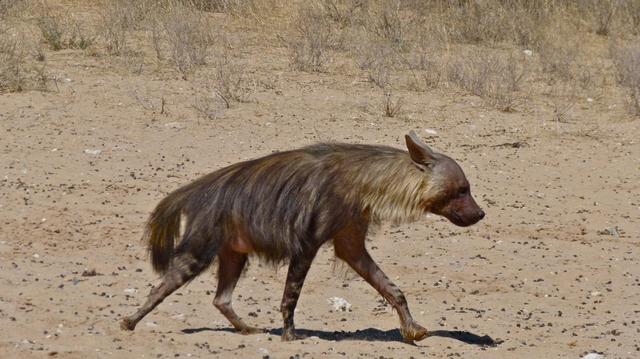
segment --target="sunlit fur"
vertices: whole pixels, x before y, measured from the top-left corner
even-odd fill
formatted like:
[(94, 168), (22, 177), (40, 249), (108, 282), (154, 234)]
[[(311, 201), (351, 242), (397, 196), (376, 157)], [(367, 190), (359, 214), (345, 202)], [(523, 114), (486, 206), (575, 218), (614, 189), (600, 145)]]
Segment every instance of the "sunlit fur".
[[(318, 144), (291, 151), (277, 153), (257, 159), (232, 165), (209, 174), (175, 191), (162, 200), (149, 218), (143, 240), (147, 242), (155, 271), (163, 273), (172, 265), (172, 259), (181, 254), (189, 254), (198, 263), (205, 266), (211, 263), (222, 244), (241, 235), (248, 241), (256, 254), (270, 261), (282, 261), (298, 255), (327, 241), (352, 220), (365, 216), (372, 222), (391, 221), (396, 223), (417, 220), (429, 209), (429, 199), (436, 198), (440, 186), (433, 180), (429, 168), (420, 168), (414, 164), (406, 151), (386, 146), (339, 144)], [(186, 218), (182, 238), (174, 250), (175, 241), (180, 235), (180, 217)]]

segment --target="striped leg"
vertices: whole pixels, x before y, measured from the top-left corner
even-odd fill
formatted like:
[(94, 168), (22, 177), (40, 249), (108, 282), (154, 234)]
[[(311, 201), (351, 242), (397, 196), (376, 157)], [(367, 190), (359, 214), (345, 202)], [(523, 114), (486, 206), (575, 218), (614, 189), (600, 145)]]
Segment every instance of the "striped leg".
[(126, 330), (134, 330), (138, 322), (164, 300), (168, 296), (187, 282), (199, 274), (206, 266), (201, 264), (189, 254), (183, 253), (174, 259), (171, 267), (164, 275), (161, 284), (155, 287), (151, 290), (145, 303), (136, 313), (129, 317), (125, 317), (120, 324), (121, 329)]
[(235, 252), (227, 247), (223, 247), (218, 256), (219, 263), (218, 276), (218, 285), (215, 298), (213, 303), (228, 320), (233, 325), (236, 330), (243, 334), (250, 334), (263, 332), (263, 330), (251, 327), (244, 323), (242, 319), (234, 312), (232, 305), (232, 294), (235, 287), (245, 265), (247, 260), (247, 255), (242, 253)]
[(295, 334), (294, 317), (294, 312), (305, 279), (314, 257), (315, 257), (315, 251), (309, 255), (301, 256), (296, 258), (292, 258), (289, 266), (285, 288), (281, 304), (281, 310), (284, 322), (282, 338), (283, 341), (290, 341), (302, 338)]
[(401, 333), (406, 342), (412, 343), (413, 341), (425, 339), (428, 333), (425, 328), (414, 322), (408, 307), (406, 299), (401, 291), (384, 273), (376, 264), (367, 251), (364, 244), (364, 240), (366, 236), (366, 229), (353, 227), (347, 229), (339, 234), (334, 240), (334, 244), (336, 255), (347, 263), (364, 279), (384, 297), (388, 302), (398, 313), (401, 324)]

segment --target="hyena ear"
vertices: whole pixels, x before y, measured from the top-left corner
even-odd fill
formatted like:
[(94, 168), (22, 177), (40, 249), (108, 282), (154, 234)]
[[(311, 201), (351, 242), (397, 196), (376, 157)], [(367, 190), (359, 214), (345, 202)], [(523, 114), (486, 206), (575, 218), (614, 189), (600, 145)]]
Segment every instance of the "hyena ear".
[(410, 155), (413, 161), (418, 164), (423, 165), (432, 165), (436, 160), (436, 154), (420, 139), (416, 133), (412, 129), (405, 137), (407, 148)]

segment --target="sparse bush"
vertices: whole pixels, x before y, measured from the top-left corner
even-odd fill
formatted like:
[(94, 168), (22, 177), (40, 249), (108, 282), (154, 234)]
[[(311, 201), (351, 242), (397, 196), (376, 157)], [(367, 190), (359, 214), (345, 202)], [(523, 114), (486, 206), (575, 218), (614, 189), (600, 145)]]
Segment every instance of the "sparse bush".
[(512, 111), (518, 98), (517, 93), (519, 89), (519, 85), (524, 75), (524, 66), (518, 64), (513, 56), (508, 57), (492, 54), (477, 52), (468, 55), (461, 59), (452, 60), (447, 69), (447, 76), (448, 80), (471, 93), (483, 98), (499, 109), (505, 111)]
[(216, 64), (216, 92), (220, 98), (224, 101), (226, 108), (230, 108), (232, 102), (248, 102), (251, 94), (255, 89), (255, 81), (252, 87), (249, 80), (245, 75), (241, 66), (231, 61), (226, 52), (220, 56), (218, 61)]
[(95, 41), (95, 36), (87, 30), (88, 29), (79, 22), (74, 21), (72, 25), (71, 32), (70, 36), (67, 41), (67, 47), (75, 49), (86, 49), (90, 47)]
[(199, 116), (209, 120), (214, 120), (220, 118), (224, 114), (224, 110), (228, 108), (226, 103), (219, 97), (217, 93), (209, 91), (204, 94), (196, 95), (194, 99), (194, 103), (192, 106)]
[[(553, 83), (558, 80), (565, 81), (573, 80), (576, 76), (574, 72), (575, 63), (578, 56), (578, 50), (575, 39), (569, 40), (573, 32), (549, 29), (547, 33), (544, 34), (536, 45), (535, 48), (539, 57), (541, 67), (543, 72), (549, 75), (548, 82)], [(559, 33), (565, 33), (561, 41), (557, 34)]]
[(303, 71), (318, 72), (324, 71), (326, 64), (330, 61), (329, 50), (332, 45), (331, 40), (332, 36), (331, 25), (320, 9), (312, 4), (301, 8), (295, 23), (295, 33), (287, 43), (290, 53), (290, 64), (294, 69)]
[(403, 104), (403, 98), (398, 96), (395, 100), (391, 90), (388, 89), (383, 91), (384, 98), (383, 101), (383, 112), (385, 117), (396, 117), (401, 113)]
[(619, 10), (621, 21), (629, 30), (629, 32), (635, 35), (640, 35), (640, 1), (634, 0), (621, 0), (621, 4)]
[(616, 78), (619, 84), (627, 88), (629, 92), (629, 100), (630, 106), (634, 114), (640, 115), (640, 44), (636, 42), (623, 45), (621, 44), (612, 43), (610, 47), (610, 52), (616, 71)]
[(17, 11), (20, 11), (20, 5), (22, 5), (26, 2), (23, 0), (0, 0), (0, 19), (2, 19), (12, 14)]
[(345, 28), (353, 23), (357, 11), (361, 10), (365, 5), (365, 0), (321, 0), (320, 3), (327, 17), (339, 25), (340, 27)]
[(96, 37), (88, 33), (87, 29), (74, 19), (65, 21), (58, 17), (47, 13), (38, 18), (38, 26), (45, 41), (49, 46), (50, 49), (56, 51), (69, 48), (74, 49), (85, 49), (92, 45)]
[(584, 0), (575, 2), (578, 14), (581, 18), (586, 19), (593, 24), (593, 30), (596, 34), (605, 36), (609, 35), (612, 24), (620, 3), (619, 0)]
[(192, 6), (201, 11), (220, 12), (235, 14), (244, 14), (253, 12), (256, 6), (255, 1), (251, 0), (182, 0), (183, 5)]
[[(213, 44), (215, 37), (211, 29), (212, 27), (201, 13), (193, 9), (177, 3), (171, 9), (162, 15), (162, 23), (169, 47), (170, 57), (185, 79), (192, 72), (194, 67), (207, 64), (207, 54), (209, 47)], [(160, 53), (159, 47), (156, 45), (156, 53)]]
[(145, 17), (151, 9), (150, 1), (140, 1), (115, 0), (107, 2), (101, 13), (102, 32), (107, 52), (111, 55), (123, 55), (127, 50), (127, 44), (131, 31), (142, 24)]
[[(31, 59), (30, 54), (25, 45), (24, 40), (10, 35), (0, 31), (0, 92), (18, 92), (30, 89), (42, 90), (46, 90), (48, 79), (44, 58), (40, 59)], [(33, 63), (33, 60), (39, 60), (39, 64)]]
[(406, 29), (411, 27), (411, 21), (403, 17), (401, 10), (401, 2), (397, 0), (388, 0), (380, 2), (379, 6), (371, 6), (366, 24), (370, 32), (374, 34), (381, 39), (385, 40), (396, 49), (402, 50), (406, 44)]
[(58, 18), (53, 16), (48, 15), (44, 15), (38, 19), (38, 25), (41, 31), (43, 37), (51, 49), (55, 51), (63, 49), (65, 47), (63, 41), (63, 31), (62, 26)]

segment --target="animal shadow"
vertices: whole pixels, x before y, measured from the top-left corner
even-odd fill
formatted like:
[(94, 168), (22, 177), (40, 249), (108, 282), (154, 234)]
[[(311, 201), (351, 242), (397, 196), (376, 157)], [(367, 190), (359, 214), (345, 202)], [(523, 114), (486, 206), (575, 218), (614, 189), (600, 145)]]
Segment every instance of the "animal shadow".
[[(349, 340), (358, 341), (401, 342), (405, 342), (404, 341), (399, 329), (386, 330), (382, 330), (374, 328), (368, 328), (363, 330), (349, 331), (331, 331), (300, 329), (296, 329), (296, 333), (304, 337), (315, 337), (329, 341), (345, 341)], [(494, 347), (504, 342), (499, 339), (494, 339), (486, 334), (482, 336), (466, 331), (435, 330), (429, 333), (429, 338), (434, 337), (440, 337), (454, 339), (467, 344), (476, 345), (484, 347)], [(206, 331), (223, 332), (236, 332), (231, 328), (213, 328), (203, 327), (201, 328), (193, 328), (183, 329), (182, 332), (186, 334), (193, 334)], [(282, 336), (282, 328), (266, 330), (266, 333), (278, 336)]]

